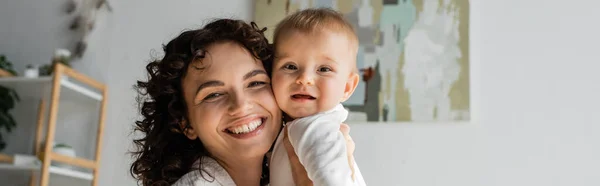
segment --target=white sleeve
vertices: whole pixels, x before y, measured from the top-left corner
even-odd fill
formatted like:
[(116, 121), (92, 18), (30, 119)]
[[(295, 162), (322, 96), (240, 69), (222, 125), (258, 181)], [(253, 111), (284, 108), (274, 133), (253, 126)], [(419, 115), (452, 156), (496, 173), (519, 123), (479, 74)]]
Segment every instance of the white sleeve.
[(352, 172), (348, 163), (348, 159), (345, 139), (343, 135), (339, 130), (341, 121), (337, 121), (336, 116), (328, 115), (319, 115), (321, 116), (303, 118), (296, 120), (289, 124), (288, 129), (288, 137), (301, 163), (305, 168), (310, 178), (315, 186), (328, 185), (354, 185), (351, 174)]
[(354, 175), (355, 177), (354, 182), (354, 186), (366, 186), (366, 184), (363, 177), (361, 172), (356, 162), (354, 162)]

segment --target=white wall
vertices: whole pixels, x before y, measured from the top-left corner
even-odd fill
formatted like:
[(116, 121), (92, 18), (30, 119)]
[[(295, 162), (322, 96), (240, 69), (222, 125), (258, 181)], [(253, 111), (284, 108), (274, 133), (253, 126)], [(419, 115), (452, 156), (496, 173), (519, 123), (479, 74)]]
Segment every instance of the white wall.
[(597, 1), (577, 0), (568, 1), (552, 0), (516, 0), (494, 1), (471, 0), (471, 86), (473, 122), (465, 123), (452, 123), (353, 125), (351, 133), (357, 145), (356, 158), (369, 185), (451, 186), (523, 186), (536, 185), (585, 186), (600, 185), (600, 107), (600, 72), (600, 53), (597, 46), (600, 41), (600, 27), (597, 23), (600, 14), (595, 7), (600, 6)]

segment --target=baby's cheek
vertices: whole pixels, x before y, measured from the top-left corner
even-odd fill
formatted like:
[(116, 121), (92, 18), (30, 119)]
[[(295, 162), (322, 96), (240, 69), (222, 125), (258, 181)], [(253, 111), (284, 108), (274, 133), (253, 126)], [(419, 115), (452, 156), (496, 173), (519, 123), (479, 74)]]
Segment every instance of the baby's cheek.
[[(337, 93), (338, 92), (343, 91), (343, 88), (345, 85), (346, 81), (344, 79), (340, 78), (332, 78), (330, 82), (329, 80), (331, 86), (336, 88)], [(340, 89), (341, 87), (342, 89)]]

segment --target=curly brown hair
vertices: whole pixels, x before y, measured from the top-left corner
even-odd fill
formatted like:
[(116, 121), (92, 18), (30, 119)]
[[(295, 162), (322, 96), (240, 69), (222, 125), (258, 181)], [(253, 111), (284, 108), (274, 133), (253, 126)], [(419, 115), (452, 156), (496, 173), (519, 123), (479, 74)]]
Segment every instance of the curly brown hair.
[[(137, 149), (132, 152), (135, 160), (131, 166), (130, 172), (135, 179), (144, 186), (171, 185), (186, 173), (195, 170), (201, 171), (201, 166), (192, 167), (198, 158), (210, 156), (210, 154), (199, 139), (190, 140), (181, 132), (190, 127), (189, 124), (183, 126), (181, 121), (189, 121), (182, 91), (182, 79), (186, 74), (189, 64), (204, 57), (207, 47), (218, 42), (231, 41), (240, 44), (253, 54), (255, 58), (262, 60), (266, 70), (270, 71), (271, 56), (273, 51), (263, 33), (267, 28), (259, 29), (255, 23), (248, 24), (242, 20), (218, 19), (207, 24), (201, 29), (185, 31), (168, 43), (163, 49), (165, 54), (162, 59), (150, 62), (146, 67), (148, 75), (148, 81), (138, 81), (135, 87), (139, 94), (137, 98), (143, 119), (135, 122), (134, 132), (140, 132), (143, 137), (133, 140)], [(265, 158), (263, 162), (263, 171), (261, 181), (262, 186), (268, 184), (268, 169)]]

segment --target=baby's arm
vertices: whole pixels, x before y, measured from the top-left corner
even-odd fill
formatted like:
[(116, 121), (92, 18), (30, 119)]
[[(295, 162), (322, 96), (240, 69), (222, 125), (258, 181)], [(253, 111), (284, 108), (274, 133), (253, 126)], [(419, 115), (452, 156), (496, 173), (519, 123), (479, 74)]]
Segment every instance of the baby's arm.
[(312, 117), (299, 119), (292, 122), (288, 127), (288, 131), (289, 139), (300, 161), (304, 166), (309, 177), (313, 182), (314, 185), (353, 185), (352, 172), (351, 168), (348, 164), (348, 159), (345, 139), (343, 135), (339, 130), (340, 126), (340, 122), (326, 116), (322, 116), (317, 118)]

